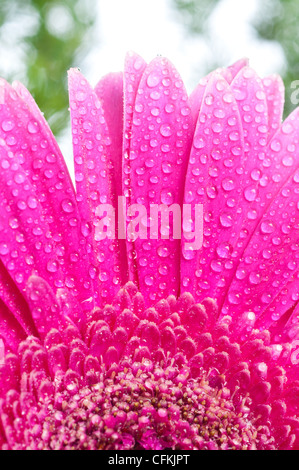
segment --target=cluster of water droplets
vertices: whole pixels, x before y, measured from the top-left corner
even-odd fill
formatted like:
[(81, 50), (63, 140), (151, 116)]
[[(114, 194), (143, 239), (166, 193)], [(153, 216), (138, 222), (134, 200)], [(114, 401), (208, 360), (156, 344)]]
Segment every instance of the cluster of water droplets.
[[(199, 297), (204, 290), (226, 302), (222, 313), (233, 312), (240, 305), (248, 305), (256, 311), (264, 309), (270, 304), (279, 285), (283, 285), (297, 271), (298, 244), (298, 180), (295, 163), (298, 151), (297, 142), (296, 115), (290, 116), (279, 130), (281, 114), (273, 112), (274, 103), (279, 108), (279, 100), (275, 94), (273, 80), (260, 80), (250, 68), (244, 67), (229, 84), (217, 73), (205, 84), (190, 157), (185, 190), (185, 201), (202, 202), (205, 208), (204, 233), (204, 247), (200, 253), (183, 251), (182, 283), (186, 290), (192, 288)], [(266, 271), (280, 258), (272, 280)], [(195, 282), (188, 273), (195, 272)]]
[(5, 82), (1, 82), (5, 101), (1, 105), (0, 139), (1, 193), (0, 243), (0, 256), (10, 274), (21, 289), (25, 288), (28, 277), (34, 273), (48, 279), (53, 289), (64, 287), (71, 289), (74, 295), (78, 296), (78, 283), (88, 291), (90, 287), (90, 283), (78, 261), (86, 261), (85, 241), (80, 225), (80, 220), (73, 190), (69, 175), (61, 154), (47, 125), (29, 93), (20, 84), (15, 90)]
[[(173, 238), (172, 214), (168, 223), (164, 224), (156, 219), (150, 211), (151, 205), (164, 205), (169, 207), (173, 204), (181, 204), (185, 168), (192, 129), (190, 111), (187, 96), (181, 78), (171, 64), (165, 59), (156, 59), (148, 66), (132, 57), (132, 62), (125, 75), (126, 91), (131, 108), (126, 108), (127, 116), (125, 138), (124, 169), (124, 191), (129, 203), (139, 204), (145, 206), (146, 212), (140, 220), (148, 237), (143, 240), (139, 238), (135, 240), (131, 255), (134, 260), (131, 268), (137, 270), (139, 283), (148, 293), (151, 301), (162, 297), (166, 289), (173, 293), (178, 293), (179, 246), (178, 241)], [(137, 60), (137, 70), (142, 70), (136, 82), (136, 60)]]

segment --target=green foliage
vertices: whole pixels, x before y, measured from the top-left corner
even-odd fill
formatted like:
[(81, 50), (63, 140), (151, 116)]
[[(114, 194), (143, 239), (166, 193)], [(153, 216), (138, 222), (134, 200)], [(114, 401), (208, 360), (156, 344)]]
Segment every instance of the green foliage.
[(219, 0), (198, 0), (200, 1), (192, 0), (173, 0), (174, 5), (183, 15), (183, 17), (189, 32), (197, 34), (206, 34), (206, 22), (215, 7), (219, 2)]
[[(286, 93), (285, 106), (285, 117), (299, 104), (291, 100), (292, 93), (298, 88), (299, 78), (299, 29), (298, 25), (299, 13), (299, 4), (298, 0), (260, 0), (258, 4), (258, 10), (252, 24), (259, 38), (265, 40), (272, 42), (279, 43), (284, 53), (285, 61), (281, 69), (276, 71), (282, 76), (285, 86)], [(220, 0), (172, 0), (173, 4), (179, 11), (178, 19), (186, 25), (187, 32), (202, 35), (205, 39), (210, 41), (208, 27), (208, 19)], [(214, 63), (211, 62), (206, 64), (206, 72), (211, 71), (214, 67), (226, 65), (219, 63), (219, 58), (216, 51), (212, 52)], [(295, 96), (298, 97), (298, 91)]]
[(92, 27), (94, 22), (96, 2), (89, 0), (71, 0), (55, 1), (33, 0), (0, 0), (0, 41), (2, 45), (12, 43), (19, 52), (22, 59), (21, 63), (12, 71), (8, 70), (0, 63), (0, 75), (9, 81), (18, 79), (24, 83), (33, 95), (37, 103), (41, 108), (55, 135), (59, 134), (66, 126), (69, 120), (68, 107), (67, 80), (67, 71), (72, 65), (76, 67), (91, 41)]
[(281, 46), (283, 50), (286, 64), (284, 68), (281, 72), (284, 81), (286, 92), (285, 115), (288, 115), (297, 105), (291, 101), (291, 96), (294, 90), (291, 85), (294, 81), (299, 80), (299, 30), (298, 26), (299, 8), (298, 0), (268, 0), (260, 3), (260, 9), (256, 18), (254, 25), (260, 37), (272, 41), (277, 41)]

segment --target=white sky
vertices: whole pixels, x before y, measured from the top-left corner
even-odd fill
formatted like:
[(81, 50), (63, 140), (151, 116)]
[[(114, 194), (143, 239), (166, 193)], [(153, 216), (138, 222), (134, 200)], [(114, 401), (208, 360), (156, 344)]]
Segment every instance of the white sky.
[(209, 22), (210, 39), (204, 40), (198, 37), (189, 37), (182, 21), (176, 21), (178, 13), (173, 11), (171, 0), (97, 0), (99, 12), (98, 25), (98, 44), (95, 44), (82, 69), (94, 85), (102, 75), (108, 72), (122, 70), (124, 57), (128, 50), (133, 50), (149, 61), (158, 54), (168, 57), (179, 71), (189, 92), (194, 87), (200, 76), (196, 77), (194, 71), (198, 70), (199, 75), (208, 56), (217, 52), (223, 60), (222, 66), (226, 66), (242, 57), (248, 57), (252, 66), (263, 76), (281, 70), (283, 55), (280, 47), (256, 39), (253, 31), (248, 22), (253, 16), (261, 0), (222, 0), (213, 14)]
[[(182, 77), (188, 92), (192, 90), (205, 71), (206, 58), (216, 53), (221, 65), (226, 66), (243, 57), (249, 57), (251, 66), (262, 76), (274, 73), (280, 72), (283, 62), (283, 54), (279, 45), (275, 45), (256, 39), (253, 28), (249, 24), (261, 0), (222, 0), (213, 13), (208, 25), (209, 31), (209, 39), (203, 39), (197, 36), (189, 36), (183, 21), (177, 21), (178, 13), (173, 10), (171, 0), (96, 0), (98, 5), (97, 33), (98, 37), (84, 61), (77, 65), (92, 85), (96, 84), (100, 77), (112, 71), (118, 71), (123, 69), (124, 58), (127, 52), (132, 50), (140, 54), (148, 62), (158, 54), (168, 57), (178, 70)], [(68, 130), (65, 137), (61, 138), (60, 145), (67, 161), (72, 162), (72, 150), (70, 144), (70, 131)]]

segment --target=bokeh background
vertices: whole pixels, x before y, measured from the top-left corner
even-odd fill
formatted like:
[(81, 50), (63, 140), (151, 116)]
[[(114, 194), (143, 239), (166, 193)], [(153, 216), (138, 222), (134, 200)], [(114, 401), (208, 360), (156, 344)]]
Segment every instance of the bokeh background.
[(28, 87), (48, 121), (61, 147), (67, 161), (71, 162), (71, 153), (67, 85), (67, 71), (71, 66), (79, 67), (91, 84), (95, 86), (100, 77), (108, 72), (122, 70), (126, 51), (133, 50), (149, 61), (157, 55), (167, 56), (178, 69), (190, 93), (200, 77), (219, 66), (226, 66), (243, 57), (248, 57), (251, 64), (261, 76), (278, 73), (283, 77), (286, 91), (285, 114), (289, 114), (295, 106), (291, 99), (294, 82), (299, 79), (299, 0), (173, 0), (0, 0), (0, 76), (9, 81), (20, 80)]

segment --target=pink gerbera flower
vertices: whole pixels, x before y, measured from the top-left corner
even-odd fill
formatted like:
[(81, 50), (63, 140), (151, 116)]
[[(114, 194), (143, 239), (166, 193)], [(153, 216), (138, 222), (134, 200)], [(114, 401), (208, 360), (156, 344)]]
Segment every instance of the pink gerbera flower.
[[(218, 69), (202, 80), (189, 98), (178, 73), (169, 61), (159, 56), (149, 64), (133, 53), (127, 56), (124, 73), (107, 75), (93, 89), (77, 69), (69, 72), (70, 107), (74, 153), (76, 193), (54, 137), (29, 92), (20, 84), (0, 83), (0, 420), (0, 446), (7, 449), (299, 449), (298, 229), (299, 201), (299, 110), (294, 111), (282, 124), (283, 86), (278, 76), (260, 79), (244, 60), (226, 69)], [(124, 238), (118, 225), (115, 237), (98, 237), (100, 204), (115, 206), (117, 219), (124, 217), (116, 202), (123, 196), (129, 205), (138, 204), (148, 210), (152, 204), (203, 205), (203, 244), (200, 249), (186, 250), (185, 241), (190, 241), (191, 221), (183, 227), (182, 237)], [(150, 220), (146, 217), (142, 224), (149, 230)]]

